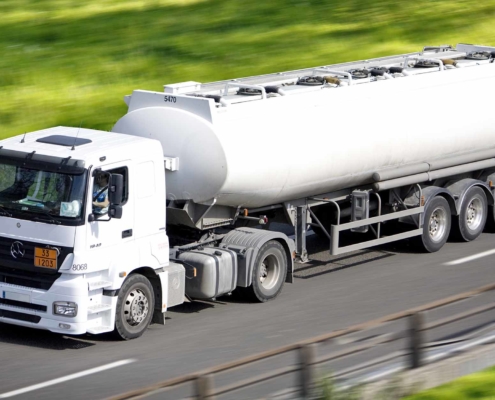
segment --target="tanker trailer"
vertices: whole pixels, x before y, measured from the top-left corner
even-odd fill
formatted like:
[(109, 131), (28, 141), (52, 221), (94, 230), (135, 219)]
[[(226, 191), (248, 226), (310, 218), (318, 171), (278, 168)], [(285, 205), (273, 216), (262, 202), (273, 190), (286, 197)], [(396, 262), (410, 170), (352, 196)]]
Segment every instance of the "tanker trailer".
[[(337, 254), (413, 237), (428, 253), (440, 250), (452, 232), (465, 241), (475, 240), (481, 233), (487, 220), (493, 221), (493, 181), (495, 169), (495, 135), (490, 98), (495, 82), (494, 47), (459, 44), (454, 48), (450, 46), (426, 47), (422, 52), (204, 84), (193, 82), (165, 85), (163, 93), (137, 90), (125, 98), (129, 112), (117, 122), (112, 131), (158, 139), (164, 148), (167, 191), (167, 223), (172, 241), (180, 245), (241, 226), (283, 221), (295, 229), (296, 256), (303, 261), (307, 260), (305, 236), (308, 229), (330, 240), (330, 253)], [(341, 246), (339, 238), (345, 230), (346, 234), (347, 245)], [(390, 226), (393, 234), (384, 235)]]
[[(309, 229), (329, 240), (330, 254), (339, 254), (404, 239), (415, 240), (427, 252), (439, 251), (452, 233), (465, 242), (478, 238), (487, 222), (494, 223), (495, 136), (490, 97), (495, 88), (495, 48), (461, 44), (426, 48), (422, 52), (204, 84), (189, 82), (167, 85), (163, 93), (137, 90), (125, 98), (129, 109), (110, 132), (61, 127), (45, 129), (0, 141), (0, 321), (68, 334), (115, 332), (125, 340), (140, 336), (152, 321), (163, 324), (167, 310), (187, 299), (210, 299), (237, 291), (261, 303), (277, 297), (286, 281), (291, 283), (295, 258), (307, 261), (306, 234)], [(286, 236), (294, 231), (295, 241)]]

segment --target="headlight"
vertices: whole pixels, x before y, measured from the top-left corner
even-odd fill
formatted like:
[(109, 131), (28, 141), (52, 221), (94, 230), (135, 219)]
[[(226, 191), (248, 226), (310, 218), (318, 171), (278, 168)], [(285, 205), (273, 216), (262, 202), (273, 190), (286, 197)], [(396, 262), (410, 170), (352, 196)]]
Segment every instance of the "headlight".
[(70, 302), (61, 301), (57, 302), (53, 302), (53, 312), (55, 315), (59, 315), (69, 317), (73, 317), (77, 316), (77, 304), (73, 302)]

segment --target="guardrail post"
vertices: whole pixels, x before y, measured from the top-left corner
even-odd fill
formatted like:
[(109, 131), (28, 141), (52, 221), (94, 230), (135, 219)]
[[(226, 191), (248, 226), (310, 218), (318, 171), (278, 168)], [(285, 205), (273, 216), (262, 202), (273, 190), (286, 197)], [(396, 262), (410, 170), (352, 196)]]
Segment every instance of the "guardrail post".
[(304, 400), (309, 397), (311, 389), (313, 385), (314, 375), (314, 364), (316, 360), (316, 351), (315, 344), (309, 344), (307, 345), (302, 345), (299, 349), (299, 364), (300, 368), (299, 375), (299, 380), (300, 394)]
[(423, 346), (424, 340), (423, 336), (424, 316), (423, 312), (417, 312), (410, 315), (409, 320), (409, 334), (410, 356), (410, 368), (412, 369), (421, 367), (423, 363)]
[(215, 400), (215, 397), (213, 395), (213, 389), (214, 385), (213, 380), (213, 376), (210, 374), (204, 375), (198, 377), (195, 381), (196, 395), (196, 399), (201, 400)]

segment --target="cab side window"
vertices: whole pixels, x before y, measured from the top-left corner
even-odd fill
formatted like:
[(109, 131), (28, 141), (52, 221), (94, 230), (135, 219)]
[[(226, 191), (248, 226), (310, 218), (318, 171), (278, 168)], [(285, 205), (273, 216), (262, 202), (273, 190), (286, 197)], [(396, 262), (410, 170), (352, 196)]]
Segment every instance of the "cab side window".
[(120, 167), (108, 171), (109, 173), (114, 174), (118, 174), (123, 176), (123, 191), (122, 196), (121, 205), (123, 205), (127, 202), (128, 198), (128, 194), (129, 182), (128, 183), (129, 177), (128, 168), (126, 167)]
[(129, 185), (128, 180), (128, 167), (119, 167), (111, 170), (103, 171), (99, 174), (95, 176), (93, 184), (93, 214), (100, 215), (108, 214), (109, 204), (108, 192), (109, 186), (109, 178), (111, 174), (118, 174), (123, 176), (123, 187), (121, 205), (124, 205), (128, 199), (128, 189)]

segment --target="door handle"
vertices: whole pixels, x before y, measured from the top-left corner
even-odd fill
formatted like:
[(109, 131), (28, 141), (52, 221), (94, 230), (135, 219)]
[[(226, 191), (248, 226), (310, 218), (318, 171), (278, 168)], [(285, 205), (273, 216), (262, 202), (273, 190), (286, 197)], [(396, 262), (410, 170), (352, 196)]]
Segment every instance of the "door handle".
[(132, 229), (130, 229), (122, 231), (122, 238), (124, 238), (131, 237), (132, 235)]

